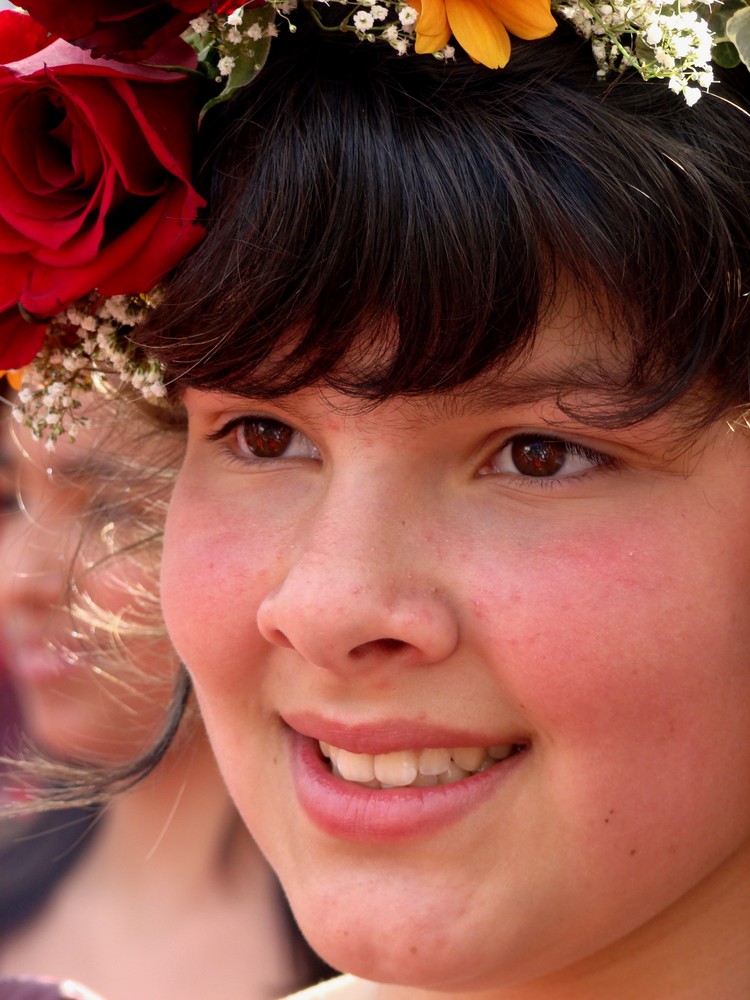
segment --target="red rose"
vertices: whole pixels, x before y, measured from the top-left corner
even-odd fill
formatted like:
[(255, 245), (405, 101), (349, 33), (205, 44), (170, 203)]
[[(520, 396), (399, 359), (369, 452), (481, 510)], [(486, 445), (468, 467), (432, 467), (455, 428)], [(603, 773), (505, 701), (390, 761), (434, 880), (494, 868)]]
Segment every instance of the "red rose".
[(24, 5), (29, 14), (53, 33), (84, 49), (90, 50), (94, 56), (115, 56), (124, 61), (137, 61), (149, 57), (171, 39), (177, 37), (188, 27), (190, 20), (210, 8), (219, 13), (230, 13), (242, 6), (244, 2), (211, 2), (207, 0), (172, 0), (168, 2), (145, 2), (137, 0), (76, 0), (75, 4), (63, 4), (56, 0), (25, 0)]
[[(27, 346), (19, 346), (18, 302), (32, 315), (47, 318), (97, 288), (103, 296), (149, 291), (204, 235), (197, 216), (205, 203), (191, 183), (192, 156), (201, 98), (197, 83), (181, 74), (144, 66), (99, 61), (60, 39), (28, 55), (33, 22), (28, 16), (0, 12), (0, 36), (4, 53), (12, 52), (14, 36), (21, 58), (0, 67), (0, 369), (18, 366), (31, 358), (39, 346), (30, 326)], [(193, 66), (195, 53), (178, 38), (168, 54), (171, 64)]]

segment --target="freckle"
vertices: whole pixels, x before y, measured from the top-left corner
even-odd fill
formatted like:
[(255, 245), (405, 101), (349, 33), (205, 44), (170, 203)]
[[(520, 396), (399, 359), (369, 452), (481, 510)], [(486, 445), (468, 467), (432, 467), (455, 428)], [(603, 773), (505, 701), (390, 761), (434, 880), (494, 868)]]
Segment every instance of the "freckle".
[(416, 946), (412, 945), (409, 950), (412, 955), (417, 955), (418, 953), (418, 949)]
[(637, 852), (636, 849), (631, 849), (630, 854), (630, 856), (634, 856)]

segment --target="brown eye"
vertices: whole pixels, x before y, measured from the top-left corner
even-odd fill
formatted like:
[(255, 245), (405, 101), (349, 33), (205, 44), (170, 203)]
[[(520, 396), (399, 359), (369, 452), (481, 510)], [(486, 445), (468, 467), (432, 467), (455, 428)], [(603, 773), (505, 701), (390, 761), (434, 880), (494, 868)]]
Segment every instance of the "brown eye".
[(538, 437), (518, 437), (511, 444), (511, 458), (514, 466), (521, 475), (536, 477), (547, 477), (555, 475), (562, 469), (569, 455), (569, 446), (563, 441)]
[(521, 433), (507, 440), (504, 446), (494, 453), (490, 462), (480, 470), (480, 476), (497, 475), (519, 479), (530, 479), (555, 481), (580, 477), (596, 469), (616, 468), (618, 464), (612, 457), (580, 443), (550, 436), (544, 433)]
[(294, 434), (293, 429), (287, 425), (275, 420), (263, 418), (254, 418), (243, 421), (237, 428), (237, 440), (241, 450), (259, 458), (274, 458), (282, 456), (287, 450)]

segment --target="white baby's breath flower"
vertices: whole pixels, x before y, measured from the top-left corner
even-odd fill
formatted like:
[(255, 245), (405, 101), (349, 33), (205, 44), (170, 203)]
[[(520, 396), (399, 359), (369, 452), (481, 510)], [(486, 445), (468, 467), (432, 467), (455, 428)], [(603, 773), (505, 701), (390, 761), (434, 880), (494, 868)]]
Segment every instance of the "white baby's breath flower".
[(255, 41), (259, 41), (263, 36), (263, 32), (261, 27), (256, 21), (247, 29), (245, 33), (248, 38)]
[(417, 10), (409, 5), (405, 5), (399, 12), (399, 19), (404, 26), (411, 26), (415, 24), (418, 16)]
[(219, 59), (217, 66), (217, 70), (220, 76), (226, 77), (230, 76), (235, 66), (236, 62), (234, 57), (227, 55)]
[(244, 13), (243, 9), (240, 7), (227, 16), (227, 24), (233, 27), (238, 27), (242, 24)]
[(375, 21), (384, 21), (388, 16), (388, 8), (380, 4), (375, 4), (371, 7), (370, 12)]
[(189, 23), (191, 28), (197, 35), (201, 36), (207, 33), (210, 28), (210, 24), (208, 20), (205, 16), (202, 15), (193, 19)]
[(371, 13), (366, 11), (358, 11), (353, 18), (353, 23), (356, 29), (361, 32), (365, 32), (374, 26), (374, 19)]
[(226, 34), (226, 39), (229, 43), (233, 45), (237, 45), (241, 44), (243, 37), (242, 33), (235, 27), (231, 27)]

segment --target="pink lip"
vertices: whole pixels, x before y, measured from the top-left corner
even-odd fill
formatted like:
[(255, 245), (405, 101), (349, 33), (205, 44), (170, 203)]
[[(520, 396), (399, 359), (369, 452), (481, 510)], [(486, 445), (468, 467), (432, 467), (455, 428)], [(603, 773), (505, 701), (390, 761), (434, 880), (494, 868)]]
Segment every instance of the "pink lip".
[(6, 657), (6, 668), (13, 679), (21, 683), (39, 683), (57, 679), (72, 668), (73, 664), (64, 659), (61, 653), (45, 647), (35, 646), (25, 646), (17, 649)]
[[(293, 780), (299, 803), (311, 822), (326, 834), (349, 841), (395, 841), (427, 836), (460, 820), (482, 805), (510, 779), (527, 755), (526, 750), (500, 762), (487, 770), (455, 783), (424, 788), (372, 789), (335, 777), (322, 757), (317, 739), (289, 729), (289, 738)], [(408, 746), (427, 746), (412, 730)], [(478, 745), (458, 742), (447, 745)], [(431, 744), (445, 746), (445, 741)], [(349, 748), (353, 740), (346, 740)], [(408, 745), (401, 740), (400, 747)]]
[(523, 735), (510, 735), (500, 738), (497, 732), (487, 733), (433, 725), (417, 721), (390, 719), (384, 722), (361, 724), (344, 724), (309, 713), (297, 713), (284, 716), (284, 722), (297, 733), (355, 753), (385, 753), (414, 748), (450, 748), (470, 746), (487, 746), (529, 742)]

